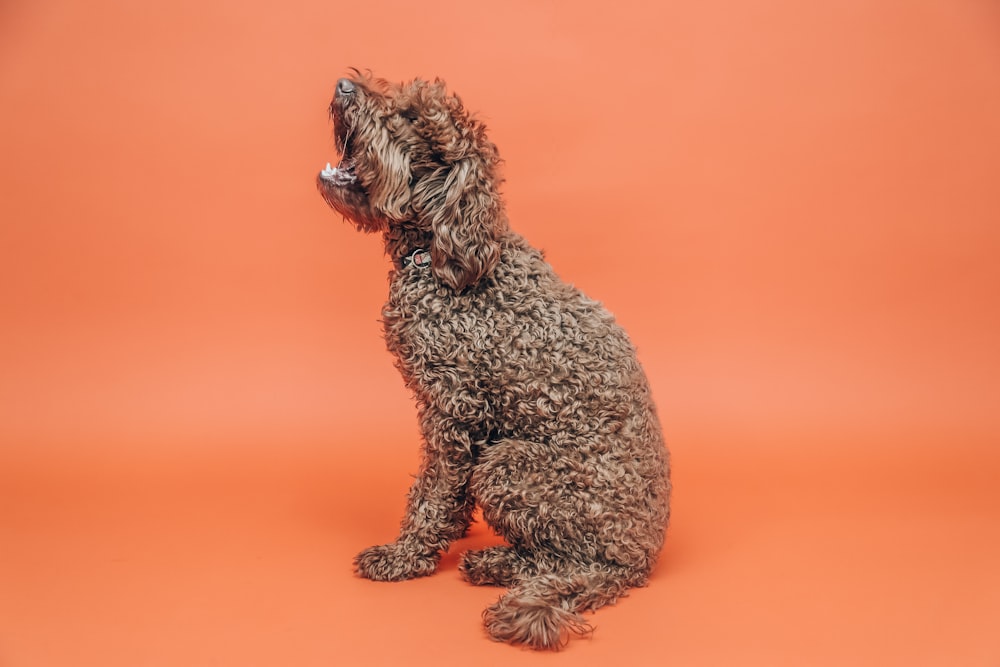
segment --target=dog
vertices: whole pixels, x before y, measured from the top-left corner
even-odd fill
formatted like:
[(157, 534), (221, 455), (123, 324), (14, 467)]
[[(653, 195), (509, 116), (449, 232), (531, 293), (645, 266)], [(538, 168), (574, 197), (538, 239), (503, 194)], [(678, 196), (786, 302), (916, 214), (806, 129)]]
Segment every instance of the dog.
[(482, 614), (490, 638), (536, 649), (561, 649), (572, 635), (588, 635), (593, 629), (581, 614), (615, 602), (631, 588), (645, 585), (661, 551), (670, 514), (669, 458), (647, 380), (628, 336), (604, 307), (558, 277), (540, 253), (510, 228), (500, 193), (499, 155), (484, 126), (440, 80), (393, 84), (355, 70), (337, 81), (329, 111), (340, 161), (317, 174), (317, 188), (327, 204), (364, 232), (381, 234), (392, 265), (388, 299), (381, 314), (386, 344), (417, 404), (423, 443), (421, 469), (413, 482), (397, 541), (363, 550), (353, 562), (358, 576), (379, 581), (398, 581), (434, 573), (442, 552), (467, 532), (477, 504), (485, 521), (507, 544), (463, 553), (458, 570), (469, 583), (510, 589)]

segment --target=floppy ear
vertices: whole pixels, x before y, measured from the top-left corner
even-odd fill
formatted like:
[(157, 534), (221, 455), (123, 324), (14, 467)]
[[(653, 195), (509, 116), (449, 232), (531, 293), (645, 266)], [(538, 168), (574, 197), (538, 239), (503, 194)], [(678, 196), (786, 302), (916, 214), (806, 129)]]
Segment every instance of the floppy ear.
[(456, 163), (443, 174), (444, 182), (435, 202), (425, 212), (433, 237), (430, 248), (432, 269), (438, 278), (456, 290), (461, 290), (477, 282), (494, 268), (499, 259), (500, 249), (497, 237), (500, 230), (502, 210), (498, 194), (494, 190), (492, 177), (481, 172), (478, 160), (466, 158)]

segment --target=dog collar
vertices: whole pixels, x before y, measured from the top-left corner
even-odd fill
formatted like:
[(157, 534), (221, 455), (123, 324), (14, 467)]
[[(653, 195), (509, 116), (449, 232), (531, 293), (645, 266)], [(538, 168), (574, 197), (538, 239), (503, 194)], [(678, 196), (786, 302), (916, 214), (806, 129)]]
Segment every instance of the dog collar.
[(431, 255), (427, 250), (421, 249), (416, 249), (409, 255), (405, 256), (400, 260), (401, 268), (406, 268), (412, 265), (418, 268), (425, 268), (431, 264)]

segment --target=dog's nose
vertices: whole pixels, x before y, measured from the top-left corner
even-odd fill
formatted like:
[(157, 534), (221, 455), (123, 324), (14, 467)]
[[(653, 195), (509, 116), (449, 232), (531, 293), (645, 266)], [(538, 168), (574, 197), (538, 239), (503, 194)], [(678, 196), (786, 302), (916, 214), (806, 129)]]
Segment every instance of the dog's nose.
[(355, 91), (355, 86), (352, 81), (346, 78), (342, 78), (337, 81), (336, 94), (339, 95), (346, 95), (351, 94)]

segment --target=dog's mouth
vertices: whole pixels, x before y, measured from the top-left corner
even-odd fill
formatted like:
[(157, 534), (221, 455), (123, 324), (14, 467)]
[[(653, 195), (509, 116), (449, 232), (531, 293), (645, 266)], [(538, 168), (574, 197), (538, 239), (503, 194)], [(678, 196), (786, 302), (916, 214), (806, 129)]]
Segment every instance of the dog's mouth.
[(332, 167), (329, 161), (319, 175), (322, 181), (330, 186), (343, 187), (357, 183), (356, 165), (352, 155), (352, 140), (353, 129), (344, 117), (343, 107), (343, 100), (338, 104), (336, 99), (331, 105), (331, 115), (334, 125), (336, 147), (341, 156), (337, 165)]
[(353, 184), (357, 181), (357, 177), (353, 160), (349, 158), (344, 158), (339, 162), (337, 166), (333, 166), (328, 162), (325, 167), (320, 173), (320, 178), (331, 185), (340, 187)]

